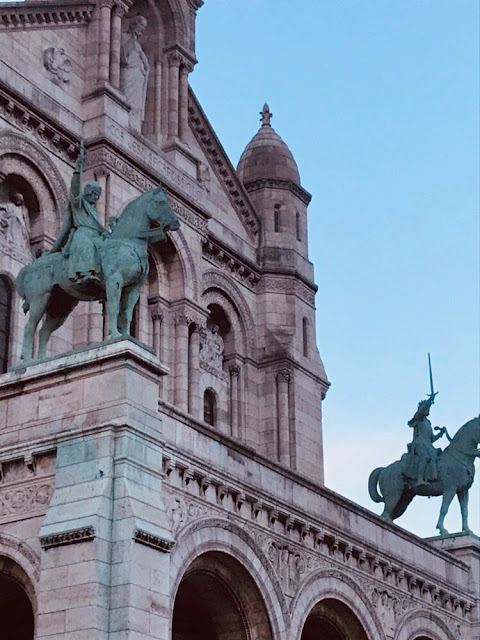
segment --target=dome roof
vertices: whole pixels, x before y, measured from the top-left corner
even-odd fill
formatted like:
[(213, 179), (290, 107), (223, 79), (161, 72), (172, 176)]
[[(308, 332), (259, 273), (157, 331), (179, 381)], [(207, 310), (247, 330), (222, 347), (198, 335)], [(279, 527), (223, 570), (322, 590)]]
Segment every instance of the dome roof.
[(246, 147), (240, 159), (237, 170), (240, 180), (245, 184), (262, 179), (278, 179), (290, 181), (299, 186), (300, 178), (297, 165), (287, 145), (270, 125), (271, 114), (266, 103), (261, 113), (262, 117), (262, 126)]

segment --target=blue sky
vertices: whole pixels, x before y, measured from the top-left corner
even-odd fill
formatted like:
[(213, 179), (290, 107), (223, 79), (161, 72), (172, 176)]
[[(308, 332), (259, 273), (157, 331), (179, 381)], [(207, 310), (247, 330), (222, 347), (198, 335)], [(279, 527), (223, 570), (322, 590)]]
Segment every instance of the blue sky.
[[(314, 195), (309, 208), (310, 255), (319, 287), (317, 298), (317, 342), (332, 385), (324, 405), (326, 485), (378, 513), (367, 492), (367, 478), (373, 467), (386, 465), (400, 456), (413, 436), (407, 422), (428, 390), (427, 351), (431, 351), (438, 397), (431, 414), (432, 422), (454, 431), (479, 412), (479, 26), (478, 0), (339, 0), (207, 0), (197, 15), (197, 66), (191, 77), (192, 85), (234, 165), (259, 126), (259, 112), (266, 99), (274, 115), (272, 125), (290, 147), (298, 163), (303, 186)], [(397, 523), (421, 535), (434, 535), (439, 501), (418, 498)], [(471, 527), (480, 535), (480, 481), (471, 491)], [(445, 521), (452, 532), (461, 526), (456, 503)]]

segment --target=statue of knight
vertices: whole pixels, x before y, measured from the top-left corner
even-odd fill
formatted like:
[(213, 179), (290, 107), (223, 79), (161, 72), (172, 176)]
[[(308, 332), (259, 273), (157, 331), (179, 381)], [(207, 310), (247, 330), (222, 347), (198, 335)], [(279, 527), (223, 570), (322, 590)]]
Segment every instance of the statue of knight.
[(71, 282), (77, 284), (86, 284), (94, 282), (100, 282), (100, 266), (98, 254), (99, 244), (109, 232), (104, 228), (98, 216), (96, 204), (101, 195), (101, 188), (99, 182), (91, 181), (86, 184), (82, 192), (82, 181), (85, 162), (85, 149), (82, 138), (80, 149), (72, 179), (68, 206), (64, 216), (61, 230), (49, 253), (55, 253), (61, 250), (64, 258), (68, 259), (68, 275)]
[[(462, 519), (462, 531), (470, 533), (468, 522), (468, 492), (473, 483), (475, 458), (480, 457), (480, 416), (469, 421), (458, 430), (454, 437), (450, 438), (445, 427), (437, 427), (433, 429), (428, 416), (437, 394), (434, 390), (430, 355), (428, 353), (430, 382), (430, 393), (427, 399), (420, 402), (414, 417), (407, 423), (414, 429), (413, 440), (408, 446), (408, 452), (400, 459), (384, 468), (380, 466), (370, 474), (368, 486), (370, 496), (375, 503), (383, 502), (385, 506), (381, 517), (391, 522), (402, 515), (416, 495), (427, 496), (443, 496), (437, 528), (442, 536), (448, 533), (444, 525), (444, 520), (452, 500), (456, 494), (460, 504)], [(449, 444), (443, 451), (434, 447), (433, 443), (444, 435), (448, 436)]]

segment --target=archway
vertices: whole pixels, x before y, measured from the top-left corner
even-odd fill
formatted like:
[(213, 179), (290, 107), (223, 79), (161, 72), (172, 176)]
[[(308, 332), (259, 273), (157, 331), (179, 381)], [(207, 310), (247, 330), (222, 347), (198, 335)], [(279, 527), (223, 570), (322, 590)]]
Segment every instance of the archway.
[(334, 598), (327, 598), (318, 603), (311, 611), (306, 620), (302, 631), (301, 640), (348, 640), (368, 640), (366, 633), (358, 619), (346, 604)]
[(10, 576), (0, 573), (0, 616), (2, 636), (11, 640), (33, 640), (34, 636), (34, 614), (32, 605), (28, 596), (21, 584)]
[(234, 558), (224, 553), (213, 551), (199, 556), (190, 566), (181, 580), (175, 600), (172, 625), (172, 640), (269, 640), (273, 638), (265, 604), (257, 587), (247, 570)]

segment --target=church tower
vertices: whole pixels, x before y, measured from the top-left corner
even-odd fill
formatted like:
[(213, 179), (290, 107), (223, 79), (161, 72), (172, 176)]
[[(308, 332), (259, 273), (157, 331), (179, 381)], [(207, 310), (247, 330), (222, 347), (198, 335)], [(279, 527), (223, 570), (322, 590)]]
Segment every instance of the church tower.
[(261, 220), (261, 236), (257, 252), (257, 259), (264, 275), (263, 280), (262, 301), (258, 304), (263, 332), (262, 362), (265, 388), (265, 414), (263, 425), (269, 455), (277, 457), (281, 463), (323, 482), (323, 464), (321, 422), (321, 404), (329, 385), (316, 345), (314, 296), (317, 288), (313, 280), (313, 265), (308, 261), (307, 208), (312, 196), (301, 186), (298, 168), (290, 149), (271, 126), (272, 113), (266, 103), (261, 113), (261, 127), (244, 150), (238, 165), (237, 172)]

